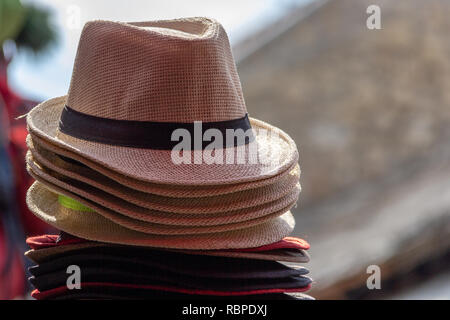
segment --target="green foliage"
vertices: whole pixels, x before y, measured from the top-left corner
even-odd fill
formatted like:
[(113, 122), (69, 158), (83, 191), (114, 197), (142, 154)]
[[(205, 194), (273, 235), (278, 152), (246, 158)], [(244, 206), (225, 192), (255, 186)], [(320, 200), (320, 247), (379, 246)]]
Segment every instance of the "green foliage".
[(0, 0), (0, 48), (5, 40), (9, 39), (13, 39), (17, 36), (21, 29), (23, 25), (25, 16), (25, 10), (21, 4), (19, 0)]
[(26, 48), (31, 50), (35, 53), (40, 52), (56, 40), (56, 32), (50, 21), (50, 13), (47, 11), (36, 7), (32, 5), (27, 5), (25, 8), (25, 16), (22, 28), (15, 39), (14, 39), (18, 48)]

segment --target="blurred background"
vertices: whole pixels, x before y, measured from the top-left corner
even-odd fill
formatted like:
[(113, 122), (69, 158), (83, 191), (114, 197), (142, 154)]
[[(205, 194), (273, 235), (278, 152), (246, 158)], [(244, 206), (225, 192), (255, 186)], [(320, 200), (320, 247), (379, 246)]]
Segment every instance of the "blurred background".
[[(31, 180), (26, 173), (24, 164), (26, 127), (22, 115), (40, 101), (67, 93), (79, 36), (85, 22), (94, 19), (137, 21), (195, 16), (207, 16), (219, 20), (228, 32), (241, 79), (247, 106), (251, 115), (280, 127), (292, 136), (300, 149), (302, 193), (297, 207), (293, 210), (297, 222), (295, 234), (308, 240), (312, 244), (310, 268), (315, 282), (311, 295), (321, 299), (450, 299), (450, 58), (450, 19), (450, 2), (443, 0), (256, 0), (241, 1), (179, 0), (152, 1), (142, 0), (116, 1), (0, 0), (0, 299), (24, 298), (28, 289), (25, 279), (25, 237), (53, 231), (27, 211), (24, 198)], [(369, 290), (366, 285), (369, 265), (380, 266), (382, 282), (380, 290)], [(366, 22), (371, 14), (366, 12), (370, 4), (380, 6), (381, 29), (368, 29)]]

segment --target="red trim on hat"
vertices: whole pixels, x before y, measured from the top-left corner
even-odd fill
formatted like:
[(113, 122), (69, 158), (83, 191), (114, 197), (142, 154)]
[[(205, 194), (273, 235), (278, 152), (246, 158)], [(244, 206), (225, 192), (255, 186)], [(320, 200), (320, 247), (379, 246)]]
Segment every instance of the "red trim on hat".
[[(296, 249), (307, 250), (311, 247), (308, 242), (300, 238), (292, 237), (286, 237), (281, 240), (277, 242), (270, 244), (252, 248), (231, 249), (227, 250), (214, 250), (217, 251), (248, 252), (259, 252), (275, 250), (280, 249)], [(84, 239), (73, 236), (69, 238), (61, 239), (58, 242), (59, 236), (57, 235), (41, 235), (27, 238), (26, 242), (30, 247), (32, 249), (38, 250), (38, 249), (71, 244), (90, 242)]]
[(40, 235), (42, 236), (28, 237), (26, 240), (27, 245), (32, 249), (36, 250), (45, 248), (65, 245), (88, 242), (87, 240), (79, 238), (74, 237), (69, 239), (63, 239), (58, 241), (59, 237), (59, 235)]
[[(210, 290), (204, 290), (180, 288), (167, 286), (150, 285), (122, 284), (118, 283), (87, 282), (81, 283), (81, 287), (109, 287), (118, 288), (141, 289), (155, 290), (173, 292), (186, 294), (199, 295), (222, 296), (234, 296), (251, 295), (262, 294), (277, 293), (300, 292), (308, 291), (311, 287), (311, 283), (305, 287), (284, 289), (282, 288), (268, 289), (252, 290), (233, 292)], [(53, 297), (53, 296), (62, 294), (70, 290), (65, 286), (61, 286), (53, 289), (42, 291), (42, 292), (36, 289), (30, 295), (35, 299), (40, 300)]]
[(41, 236), (28, 237), (26, 240), (27, 245), (32, 249), (38, 250), (36, 249), (38, 249), (56, 246), (56, 241), (58, 237), (58, 235), (39, 235)]
[(307, 250), (311, 247), (308, 242), (302, 239), (293, 237), (286, 237), (279, 241), (274, 243), (253, 248), (233, 249), (227, 251), (240, 252), (258, 252), (275, 250), (282, 249), (300, 249)]

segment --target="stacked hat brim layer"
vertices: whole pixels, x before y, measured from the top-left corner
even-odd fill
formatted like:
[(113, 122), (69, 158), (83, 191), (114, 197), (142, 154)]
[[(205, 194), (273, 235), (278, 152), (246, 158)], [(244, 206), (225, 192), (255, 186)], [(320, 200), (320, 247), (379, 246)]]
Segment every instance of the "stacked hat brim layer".
[[(68, 196), (93, 209), (99, 215), (98, 219), (105, 219), (131, 230), (158, 235), (208, 234), (244, 229), (248, 227), (261, 225), (266, 222), (270, 223), (275, 219), (288, 223), (290, 216), (289, 210), (297, 201), (300, 189), (298, 181), (299, 177), (299, 171), (298, 166), (286, 173), (273, 183), (253, 189), (215, 196), (196, 198), (182, 198), (166, 197), (134, 190), (119, 184), (97, 172), (85, 166), (66, 161), (40, 146), (29, 137), (28, 142), (30, 150), (27, 156), (28, 171), (39, 183), (30, 190), (30, 198), (38, 192), (45, 193), (42, 189), (41, 184), (58, 193)], [(284, 235), (282, 229), (279, 230), (281, 238), (287, 235), (286, 231), (291, 232), (286, 224)], [(45, 196), (47, 201), (51, 201), (52, 197), (48, 192)], [(53, 217), (57, 218), (55, 212)], [(69, 173), (73, 178), (68, 177)]]
[[(260, 263), (254, 260), (278, 260), (280, 255), (261, 255), (257, 248), (279, 244), (293, 231), (295, 222), (290, 210), (296, 203), (300, 194), (298, 154), (295, 144), (289, 136), (279, 129), (256, 119), (248, 118), (238, 78), (226, 35), (221, 25), (211, 19), (195, 18), (177, 20), (127, 24), (104, 21), (89, 22), (83, 30), (68, 96), (49, 99), (34, 108), (27, 114), (28, 136), (27, 170), (36, 180), (27, 193), (27, 204), (35, 215), (61, 231), (89, 242), (102, 244), (101, 249), (115, 245), (126, 245), (126, 250), (183, 250), (172, 254), (183, 262), (186, 254), (192, 254), (186, 260), (190, 264), (203, 259), (222, 259), (223, 265), (243, 264), (250, 270)], [(149, 261), (141, 259), (138, 271), (125, 264), (123, 269), (114, 264), (104, 266), (103, 277), (93, 261), (78, 256), (73, 259), (83, 265), (86, 278), (84, 282), (90, 296), (112, 283), (120, 284), (113, 289), (166, 291), (184, 294), (238, 295), (290, 291), (303, 291), (309, 288), (310, 280), (302, 274), (272, 281), (262, 279), (228, 282), (232, 275), (216, 281), (185, 277), (179, 272), (163, 274), (152, 269), (151, 276), (142, 271)], [(65, 276), (61, 269), (50, 269), (60, 260), (51, 260), (34, 268), (32, 282), (41, 293), (57, 291)], [(183, 161), (174, 160), (176, 146), (171, 138), (178, 129), (193, 136), (187, 150), (183, 148)], [(199, 130), (202, 137), (214, 133), (214, 143), (220, 144), (211, 150), (208, 145), (196, 140)], [(230, 132), (248, 132), (243, 139), (232, 136), (231, 144), (221, 144), (219, 137), (228, 136)], [(289, 258), (299, 263), (299, 252)], [(113, 254), (102, 257), (108, 261), (114, 260)], [(36, 298), (53, 297), (45, 294), (35, 294)], [(65, 262), (71, 256), (62, 249)], [(132, 278), (132, 282), (125, 285), (121, 281)], [(177, 290), (169, 290), (175, 281)], [(284, 256), (290, 251), (281, 247)], [(37, 270), (47, 270), (45, 276)]]
[[(29, 238), (27, 242), (33, 249), (27, 252), (26, 256), (38, 264), (30, 268), (31, 282), (36, 288), (31, 295), (38, 299), (63, 299), (72, 297), (85, 298), (112, 298), (116, 297), (139, 298), (151, 298), (214, 297), (225, 296), (246, 298), (257, 295), (261, 298), (282, 298), (281, 293), (306, 291), (311, 286), (311, 279), (306, 275), (310, 272), (304, 267), (291, 267), (271, 259), (307, 262), (308, 258), (304, 250), (309, 247), (306, 242), (293, 238), (287, 238), (273, 245), (239, 251), (216, 250), (213, 256), (191, 251), (157, 250), (149, 248), (114, 245), (88, 241), (63, 234), (63, 238), (55, 236), (45, 236)], [(67, 267), (77, 265), (82, 271), (81, 289), (75, 292), (67, 288)], [(312, 299), (305, 295), (299, 295), (303, 299)]]
[[(241, 191), (237, 191), (220, 195), (188, 198), (163, 196), (136, 190), (123, 185), (79, 162), (75, 163), (73, 159), (62, 156), (60, 151), (54, 149), (58, 154), (47, 149), (50, 144), (36, 138), (32, 132), (27, 139), (29, 150), (27, 157), (28, 172), (38, 181), (30, 188), (28, 196), (29, 206), (35, 214), (59, 229), (87, 239), (107, 242), (152, 245), (163, 247), (185, 249), (217, 249), (247, 247), (256, 247), (280, 240), (291, 232), (294, 225), (289, 209), (296, 203), (300, 191), (299, 178), (299, 168), (296, 164), (265, 185)], [(63, 195), (72, 199), (95, 211), (87, 214), (61, 204), (59, 195)], [(251, 235), (263, 233), (264, 237), (255, 237)], [(112, 234), (110, 229), (119, 230)]]

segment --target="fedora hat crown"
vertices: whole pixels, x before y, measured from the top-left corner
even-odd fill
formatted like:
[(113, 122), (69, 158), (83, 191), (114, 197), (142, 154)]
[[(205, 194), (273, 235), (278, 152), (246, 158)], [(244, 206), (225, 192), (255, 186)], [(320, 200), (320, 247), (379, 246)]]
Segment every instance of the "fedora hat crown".
[(167, 122), (184, 122), (202, 121), (207, 122), (233, 120), (245, 116), (246, 110), (239, 78), (226, 33), (218, 22), (205, 18), (190, 18), (166, 21), (127, 23), (104, 21), (92, 21), (87, 23), (82, 32), (74, 65), (70, 87), (66, 102), (67, 106), (78, 112), (93, 116), (110, 119), (121, 120)]
[(249, 117), (245, 105), (240, 84), (227, 36), (222, 26), (215, 21), (207, 18), (189, 18), (166, 21), (127, 23), (104, 21), (91, 21), (86, 24), (81, 35), (68, 95), (50, 99), (36, 106), (27, 114), (27, 124), (32, 134), (71, 153), (68, 157), (75, 158), (91, 167), (99, 165), (126, 177), (147, 183), (175, 185), (231, 185), (254, 182), (276, 177), (298, 161), (298, 152), (294, 141), (282, 130), (260, 120)]

